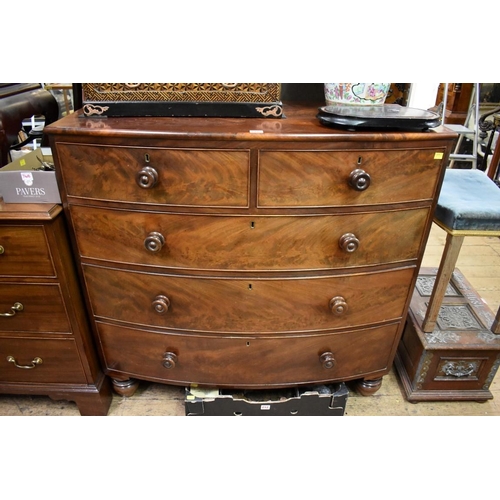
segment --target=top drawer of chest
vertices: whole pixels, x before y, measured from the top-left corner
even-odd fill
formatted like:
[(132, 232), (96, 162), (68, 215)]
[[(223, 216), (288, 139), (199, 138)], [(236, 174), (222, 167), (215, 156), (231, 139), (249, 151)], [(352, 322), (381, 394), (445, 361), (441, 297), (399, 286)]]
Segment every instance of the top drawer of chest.
[(11, 276), (15, 277), (26, 276), (54, 277), (56, 274), (45, 233), (44, 227), (37, 225), (0, 225), (0, 276), (7, 277)]
[(419, 149), (316, 151), (261, 150), (259, 154), (258, 183), (258, 207), (307, 207), (388, 204), (430, 199), (434, 196), (441, 164), (445, 149)]
[(175, 149), (140, 147), (105, 146), (68, 143), (58, 143), (56, 147), (59, 161), (63, 168), (63, 176), (67, 195), (91, 199), (126, 202), (182, 206), (235, 207), (249, 207), (250, 154), (248, 150), (192, 149)]

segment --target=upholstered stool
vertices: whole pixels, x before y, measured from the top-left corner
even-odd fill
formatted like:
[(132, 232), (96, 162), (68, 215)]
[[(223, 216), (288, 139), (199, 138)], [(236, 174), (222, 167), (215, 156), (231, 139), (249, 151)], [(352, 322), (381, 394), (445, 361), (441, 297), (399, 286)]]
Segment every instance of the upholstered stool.
[[(457, 261), (465, 236), (500, 236), (500, 190), (493, 181), (480, 170), (469, 170), (447, 169), (434, 216), (434, 222), (447, 232), (446, 243), (433, 291), (422, 326), (423, 332), (432, 332), (436, 325), (436, 320), (449, 282)], [(495, 333), (499, 333), (498, 320), (493, 327)]]
[(496, 317), (473, 288), (455, 266), (465, 236), (500, 236), (500, 189), (486, 174), (478, 170), (447, 169), (434, 216), (434, 222), (447, 232), (446, 241), (439, 269), (421, 269), (417, 281), (410, 306), (406, 327), (398, 349), (395, 364), (409, 401), (436, 400), (472, 400), (483, 401), (493, 397), (488, 389), (500, 364), (500, 334), (500, 312)]

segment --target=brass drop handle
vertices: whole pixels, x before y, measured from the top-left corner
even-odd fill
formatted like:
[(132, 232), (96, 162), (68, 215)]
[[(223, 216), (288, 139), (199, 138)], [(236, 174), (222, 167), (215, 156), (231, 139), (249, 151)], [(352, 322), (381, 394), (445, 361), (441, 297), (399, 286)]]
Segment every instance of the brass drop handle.
[(175, 368), (178, 358), (176, 354), (172, 352), (165, 352), (163, 356), (163, 366), (168, 369), (172, 369)]
[(147, 250), (154, 253), (160, 251), (165, 243), (165, 238), (161, 233), (157, 232), (150, 232), (144, 241), (144, 245)]
[(19, 302), (17, 302), (11, 307), (11, 311), (6, 313), (0, 313), (0, 316), (3, 317), (11, 317), (15, 315), (18, 312), (22, 311), (24, 308), (23, 304)]
[(3, 246), (1, 244), (0, 247), (0, 255), (3, 254), (4, 254), (5, 250)]
[(340, 296), (336, 296), (330, 300), (329, 306), (330, 308), (332, 313), (338, 316), (340, 316), (344, 314), (348, 311), (348, 305), (344, 297)]
[(346, 233), (340, 237), (339, 241), (339, 245), (342, 250), (348, 253), (352, 253), (358, 249), (360, 243), (358, 238), (352, 233)]
[(333, 353), (329, 351), (322, 353), (319, 358), (319, 360), (322, 365), (324, 369), (331, 369), (335, 366), (336, 362), (334, 358)]
[(371, 179), (370, 175), (363, 170), (358, 168), (354, 170), (350, 173), (349, 179), (349, 183), (352, 188), (358, 191), (363, 191), (367, 189), (370, 185)]
[(168, 310), (170, 306), (170, 302), (169, 298), (163, 295), (157, 295), (152, 303), (152, 305), (155, 311), (156, 312), (161, 315), (165, 314)]
[(36, 366), (41, 364), (44, 362), (43, 361), (40, 357), (36, 357), (32, 360), (30, 365), (20, 365), (18, 364), (13, 356), (7, 356), (7, 361), (14, 364), (16, 368), (23, 369), (32, 369), (36, 368)]
[(138, 186), (145, 189), (149, 189), (154, 187), (157, 183), (158, 179), (158, 173), (154, 168), (149, 166), (144, 166), (136, 175), (136, 182)]

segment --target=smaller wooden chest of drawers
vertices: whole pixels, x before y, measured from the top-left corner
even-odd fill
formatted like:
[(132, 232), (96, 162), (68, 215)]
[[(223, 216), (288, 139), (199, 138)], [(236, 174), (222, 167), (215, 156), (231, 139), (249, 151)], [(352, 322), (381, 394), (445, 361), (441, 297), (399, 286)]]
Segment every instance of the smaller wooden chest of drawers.
[(54, 399), (66, 399), (75, 401), (82, 415), (106, 415), (111, 401), (110, 383), (100, 368), (90, 332), (64, 222), (61, 206), (49, 204), (5, 204), (0, 201), (0, 393), (47, 395)]

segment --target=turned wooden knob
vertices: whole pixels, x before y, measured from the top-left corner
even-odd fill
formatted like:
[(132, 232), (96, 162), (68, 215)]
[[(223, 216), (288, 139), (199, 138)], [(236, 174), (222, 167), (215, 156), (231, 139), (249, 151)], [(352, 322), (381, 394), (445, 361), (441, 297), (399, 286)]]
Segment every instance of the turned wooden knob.
[(153, 300), (152, 305), (155, 311), (159, 314), (165, 314), (168, 310), (170, 305), (170, 301), (169, 298), (163, 295), (159, 295)]
[(178, 358), (176, 354), (172, 352), (166, 352), (163, 356), (163, 366), (168, 369), (172, 369), (175, 368)]
[(342, 235), (339, 240), (339, 245), (342, 250), (346, 252), (351, 253), (357, 250), (359, 246), (359, 241), (357, 237), (352, 233), (347, 233), (343, 235)]
[(333, 353), (328, 351), (321, 354), (319, 358), (320, 362), (323, 366), (323, 368), (327, 369), (331, 369), (335, 366), (336, 362), (334, 358)]
[(161, 233), (157, 232), (150, 232), (144, 241), (144, 245), (147, 250), (151, 252), (159, 252), (165, 243), (165, 238)]
[(351, 172), (349, 179), (349, 183), (351, 187), (358, 191), (364, 191), (369, 187), (371, 182), (371, 176), (362, 169), (356, 169)]
[(144, 166), (136, 175), (136, 182), (138, 186), (145, 189), (149, 189), (153, 187), (157, 184), (158, 178), (158, 173), (154, 168), (149, 166)]
[(342, 315), (346, 313), (348, 309), (348, 305), (343, 296), (338, 296), (331, 299), (329, 305), (330, 308), (332, 313), (338, 316)]

